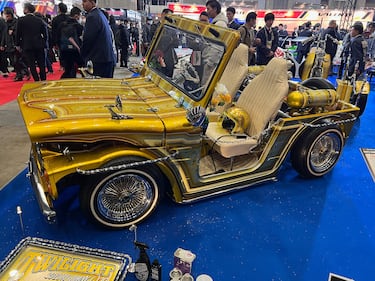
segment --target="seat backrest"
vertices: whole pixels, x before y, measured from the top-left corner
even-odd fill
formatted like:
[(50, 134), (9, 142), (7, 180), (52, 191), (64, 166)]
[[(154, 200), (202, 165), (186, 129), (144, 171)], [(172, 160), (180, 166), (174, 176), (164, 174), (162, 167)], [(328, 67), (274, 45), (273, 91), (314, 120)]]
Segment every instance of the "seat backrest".
[(288, 84), (287, 61), (281, 58), (273, 58), (267, 65), (262, 73), (255, 77), (246, 87), (242, 92), (236, 104), (238, 106), (247, 111), (250, 117), (250, 125), (247, 132), (249, 136), (255, 137), (259, 137), (262, 132), (265, 128), (268, 122), (274, 118), (280, 108), (284, 98), (287, 96), (289, 87)]
[(233, 98), (239, 89), (243, 81), (248, 73), (248, 46), (242, 43), (233, 51), (233, 52), (231, 57), (228, 62), (220, 79), (218, 83), (224, 84), (228, 90), (233, 100)]

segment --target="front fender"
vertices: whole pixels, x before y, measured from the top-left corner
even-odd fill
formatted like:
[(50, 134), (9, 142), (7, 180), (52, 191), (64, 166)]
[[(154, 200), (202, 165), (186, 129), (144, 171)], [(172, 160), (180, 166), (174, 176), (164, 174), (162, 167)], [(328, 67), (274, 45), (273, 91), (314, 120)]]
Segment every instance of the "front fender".
[[(111, 147), (95, 151), (89, 151), (77, 154), (73, 154), (68, 157), (61, 154), (52, 154), (44, 158), (43, 164), (49, 176), (49, 184), (50, 184), (48, 192), (55, 200), (58, 196), (57, 184), (63, 180), (63, 179), (73, 175), (84, 176), (77, 173), (78, 169), (85, 171), (99, 169), (109, 162), (118, 158), (131, 157), (138, 157), (142, 159), (153, 161), (159, 158), (165, 157), (170, 154), (169, 152), (164, 149), (159, 148), (151, 149), (153, 148), (143, 149), (122, 146), (122, 148), (116, 147)], [(172, 190), (174, 198), (177, 202), (181, 200), (181, 193), (179, 188), (179, 184), (175, 178), (180, 178), (172, 172), (171, 165), (174, 165), (172, 161), (165, 160), (156, 163), (168, 180)], [(178, 171), (177, 168), (172, 170)]]

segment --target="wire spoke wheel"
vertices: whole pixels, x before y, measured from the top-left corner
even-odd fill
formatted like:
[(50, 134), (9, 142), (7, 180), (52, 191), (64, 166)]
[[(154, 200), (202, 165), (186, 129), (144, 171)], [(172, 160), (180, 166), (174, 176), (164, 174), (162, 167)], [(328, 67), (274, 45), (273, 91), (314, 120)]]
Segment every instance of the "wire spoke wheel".
[(133, 220), (142, 215), (148, 209), (152, 202), (154, 195), (153, 189), (151, 184), (143, 178), (136, 174), (128, 174), (124, 175), (120, 175), (112, 178), (105, 182), (95, 198), (94, 197), (91, 203), (97, 205), (98, 213), (106, 219), (120, 222)]
[(82, 208), (92, 220), (104, 226), (112, 228), (124, 228), (140, 222), (147, 218), (155, 209), (159, 200), (159, 185), (155, 173), (149, 168), (135, 169), (122, 170), (101, 176), (87, 185), (81, 188), (81, 192), (80, 196)]
[(310, 165), (312, 170), (317, 173), (320, 173), (325, 171), (335, 164), (340, 154), (341, 150), (341, 141), (338, 135), (333, 133), (329, 133), (324, 135), (317, 139), (311, 150)]
[(343, 148), (344, 139), (341, 130), (336, 126), (329, 126), (327, 127), (321, 127), (307, 130), (303, 135), (301, 135), (294, 145), (291, 154), (292, 165), (296, 171), (305, 177), (319, 177), (324, 175), (330, 171), (334, 167), (340, 156)]

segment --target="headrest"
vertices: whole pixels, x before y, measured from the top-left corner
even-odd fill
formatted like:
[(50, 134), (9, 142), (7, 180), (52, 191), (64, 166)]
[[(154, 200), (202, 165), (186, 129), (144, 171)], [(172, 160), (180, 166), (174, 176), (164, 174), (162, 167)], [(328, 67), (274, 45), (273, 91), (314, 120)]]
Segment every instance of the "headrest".
[(268, 77), (266, 78), (271, 80), (268, 81), (270, 82), (285, 81), (286, 78), (288, 81), (288, 65), (286, 60), (282, 58), (273, 58), (267, 65), (264, 70), (262, 74)]

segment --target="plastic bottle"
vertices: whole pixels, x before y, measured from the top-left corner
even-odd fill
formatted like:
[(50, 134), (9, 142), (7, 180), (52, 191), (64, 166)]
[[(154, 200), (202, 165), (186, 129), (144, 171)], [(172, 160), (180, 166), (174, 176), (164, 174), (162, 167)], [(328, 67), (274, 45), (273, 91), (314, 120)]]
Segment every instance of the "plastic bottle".
[(151, 281), (161, 281), (161, 265), (157, 259), (156, 259), (152, 262), (151, 267)]
[(134, 243), (137, 248), (139, 249), (140, 253), (139, 257), (135, 264), (135, 277), (140, 281), (148, 281), (149, 279), (151, 267), (150, 261), (145, 249), (149, 248), (146, 244), (139, 242), (135, 241)]

